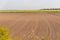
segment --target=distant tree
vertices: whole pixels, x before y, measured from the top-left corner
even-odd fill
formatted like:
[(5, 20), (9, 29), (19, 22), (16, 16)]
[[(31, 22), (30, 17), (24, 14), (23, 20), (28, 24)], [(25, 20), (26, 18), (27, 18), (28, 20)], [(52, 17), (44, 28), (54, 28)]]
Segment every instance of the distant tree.
[(39, 9), (42, 10), (60, 10), (60, 8), (42, 8), (44, 9)]

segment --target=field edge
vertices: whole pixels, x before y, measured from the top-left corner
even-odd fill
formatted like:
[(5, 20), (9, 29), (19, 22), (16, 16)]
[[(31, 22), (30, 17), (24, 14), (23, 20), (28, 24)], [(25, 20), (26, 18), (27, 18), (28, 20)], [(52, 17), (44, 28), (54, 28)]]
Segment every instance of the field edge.
[(60, 10), (0, 10), (0, 12), (60, 12)]

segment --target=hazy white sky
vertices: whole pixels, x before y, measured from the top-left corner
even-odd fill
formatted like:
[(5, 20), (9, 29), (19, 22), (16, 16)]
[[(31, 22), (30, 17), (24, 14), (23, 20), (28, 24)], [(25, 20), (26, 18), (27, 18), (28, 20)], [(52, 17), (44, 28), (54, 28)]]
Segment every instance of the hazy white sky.
[(0, 9), (20, 9), (18, 10), (22, 9), (20, 10), (29, 9), (34, 9), (47, 8), (60, 8), (60, 0), (0, 0)]

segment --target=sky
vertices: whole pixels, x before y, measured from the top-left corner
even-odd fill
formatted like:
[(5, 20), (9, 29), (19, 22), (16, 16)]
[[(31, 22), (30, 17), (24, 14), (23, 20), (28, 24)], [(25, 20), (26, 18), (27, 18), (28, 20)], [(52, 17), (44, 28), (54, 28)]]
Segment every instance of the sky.
[(7, 9), (12, 10), (28, 10), (35, 9), (48, 8), (60, 8), (60, 0), (0, 0), (0, 10), (9, 10)]

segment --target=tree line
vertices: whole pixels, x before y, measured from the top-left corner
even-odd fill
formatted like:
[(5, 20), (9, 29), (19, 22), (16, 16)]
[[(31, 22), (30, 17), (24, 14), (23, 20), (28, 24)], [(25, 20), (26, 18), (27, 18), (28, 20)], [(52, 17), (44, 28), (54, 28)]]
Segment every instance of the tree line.
[(39, 9), (42, 10), (60, 10), (60, 8), (42, 8), (44, 9)]

